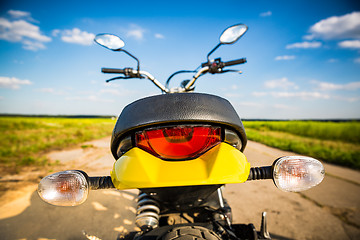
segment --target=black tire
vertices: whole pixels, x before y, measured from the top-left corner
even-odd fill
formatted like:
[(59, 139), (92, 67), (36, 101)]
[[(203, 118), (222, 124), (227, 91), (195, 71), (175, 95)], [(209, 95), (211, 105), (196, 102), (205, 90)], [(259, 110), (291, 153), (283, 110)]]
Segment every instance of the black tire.
[(211, 230), (200, 226), (183, 226), (179, 227), (176, 227), (171, 229), (161, 237), (161, 240), (221, 240), (221, 238), (215, 233)]

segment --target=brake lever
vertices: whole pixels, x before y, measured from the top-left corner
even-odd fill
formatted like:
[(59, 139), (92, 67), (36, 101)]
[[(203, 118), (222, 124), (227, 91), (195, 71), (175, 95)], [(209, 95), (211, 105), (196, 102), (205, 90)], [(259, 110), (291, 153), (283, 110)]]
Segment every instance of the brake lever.
[(111, 81), (122, 79), (129, 79), (134, 77), (115, 77), (107, 80), (106, 81), (107, 83)]
[(234, 72), (237, 73), (242, 74), (242, 71), (230, 69), (228, 70), (224, 70), (220, 73)]

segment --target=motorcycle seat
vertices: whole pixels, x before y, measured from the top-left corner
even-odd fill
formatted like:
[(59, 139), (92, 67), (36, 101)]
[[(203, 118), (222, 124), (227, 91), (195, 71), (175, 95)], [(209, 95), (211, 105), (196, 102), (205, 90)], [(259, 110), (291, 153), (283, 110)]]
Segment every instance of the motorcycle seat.
[(157, 95), (140, 99), (126, 106), (122, 111), (117, 121), (113, 131), (111, 142), (111, 150), (114, 157), (118, 160), (117, 151), (121, 139), (126, 136), (131, 132), (151, 126), (182, 124), (208, 124), (224, 126), (237, 132), (242, 142), (242, 152), (245, 148), (247, 140), (245, 130), (241, 120), (230, 102), (223, 98), (214, 95), (199, 93), (175, 93), (173, 94), (167, 94)]

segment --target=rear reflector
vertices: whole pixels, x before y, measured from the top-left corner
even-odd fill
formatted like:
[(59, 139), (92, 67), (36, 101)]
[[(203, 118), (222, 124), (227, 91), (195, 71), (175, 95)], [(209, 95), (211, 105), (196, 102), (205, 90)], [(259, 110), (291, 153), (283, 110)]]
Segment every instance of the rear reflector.
[(221, 127), (205, 126), (184, 126), (163, 127), (152, 129), (146, 129), (135, 134), (135, 142), (136, 146), (154, 155), (163, 159), (167, 159), (178, 160), (195, 158), (221, 142)]

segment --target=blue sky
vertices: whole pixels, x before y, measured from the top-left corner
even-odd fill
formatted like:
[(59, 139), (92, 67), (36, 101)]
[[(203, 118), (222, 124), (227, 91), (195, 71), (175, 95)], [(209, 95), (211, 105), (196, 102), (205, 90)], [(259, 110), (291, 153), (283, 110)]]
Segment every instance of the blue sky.
[[(221, 46), (211, 57), (220, 57), (225, 61), (246, 57), (248, 62), (237, 67), (243, 74), (206, 75), (197, 80), (196, 91), (219, 95), (229, 100), (242, 118), (299, 119), (360, 118), (360, 5), (352, 1), (189, 1), (35, 1), (5, 0), (0, 3), (0, 113), (27, 114), (119, 114), (124, 106), (138, 98), (161, 93), (150, 81), (135, 79), (119, 81), (106, 85), (105, 80), (111, 76), (100, 73), (101, 67), (123, 68), (136, 66), (135, 61), (123, 53), (112, 52), (92, 42), (96, 33), (114, 33), (125, 41), (125, 49), (140, 59), (141, 69), (149, 72), (163, 83), (173, 72), (184, 69), (193, 70), (206, 60), (206, 55), (218, 42), (219, 35), (226, 27), (238, 23), (245, 23), (250, 29), (236, 44)], [(181, 75), (174, 79), (173, 87), (192, 75)]]

